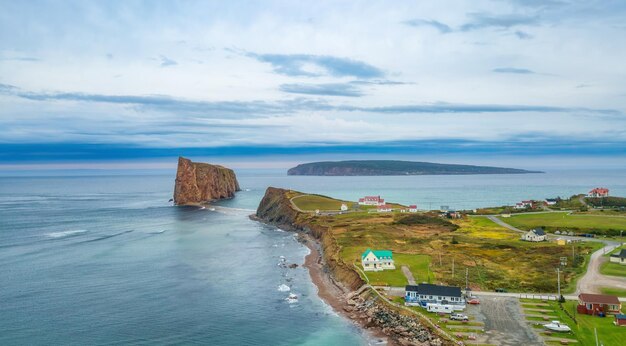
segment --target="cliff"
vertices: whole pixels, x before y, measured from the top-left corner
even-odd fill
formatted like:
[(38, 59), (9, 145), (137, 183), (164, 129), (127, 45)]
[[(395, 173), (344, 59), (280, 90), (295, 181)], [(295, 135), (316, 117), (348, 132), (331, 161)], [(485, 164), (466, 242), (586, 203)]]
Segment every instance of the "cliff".
[(179, 157), (174, 192), (174, 203), (177, 205), (191, 205), (201, 203), (209, 202), (221, 199), (234, 197), (236, 191), (240, 191), (239, 185), (233, 170), (217, 165), (213, 165), (205, 163), (197, 163), (183, 157)]
[(314, 220), (314, 216), (297, 211), (292, 205), (290, 198), (301, 194), (300, 192), (278, 188), (269, 187), (260, 203), (255, 215), (257, 219), (266, 223), (274, 225), (282, 229), (290, 231), (306, 233), (310, 235), (320, 243), (325, 263), (335, 279), (351, 289), (356, 289), (365, 283), (351, 265), (344, 262), (339, 256), (339, 247), (333, 236), (331, 231), (326, 228), (315, 224)]
[(496, 167), (452, 164), (444, 164), (425, 162), (397, 161), (392, 160), (353, 160), (349, 161), (339, 161), (317, 162), (301, 164), (288, 170), (288, 175), (343, 176), (369, 176), (392, 175), (460, 175), (483, 174), (512, 174), (543, 173), (538, 171), (531, 171), (520, 169)]

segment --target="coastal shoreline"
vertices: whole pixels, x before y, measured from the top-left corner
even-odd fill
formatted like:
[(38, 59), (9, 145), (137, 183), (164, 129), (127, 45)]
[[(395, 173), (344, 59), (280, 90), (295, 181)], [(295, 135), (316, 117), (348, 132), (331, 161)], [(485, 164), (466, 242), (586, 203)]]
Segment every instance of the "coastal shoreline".
[(304, 267), (308, 269), (311, 280), (316, 287), (318, 297), (327, 304), (342, 317), (347, 319), (359, 327), (369, 340), (368, 344), (377, 344), (395, 346), (396, 344), (383, 333), (382, 329), (378, 327), (368, 328), (366, 319), (355, 316), (348, 313), (352, 306), (347, 303), (346, 295), (351, 291), (333, 279), (325, 266), (320, 243), (308, 234), (298, 233), (296, 238), (302, 244), (307, 247), (310, 251), (305, 257), (304, 262)]

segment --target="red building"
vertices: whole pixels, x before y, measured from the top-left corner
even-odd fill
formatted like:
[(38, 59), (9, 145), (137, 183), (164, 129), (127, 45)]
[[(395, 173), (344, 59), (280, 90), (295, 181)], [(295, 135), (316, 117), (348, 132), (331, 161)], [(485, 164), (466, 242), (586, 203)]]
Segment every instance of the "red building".
[(385, 204), (384, 199), (381, 199), (380, 196), (366, 196), (364, 197), (359, 199), (358, 204), (361, 205), (371, 205), (378, 206), (383, 205)]
[(595, 294), (590, 294), (582, 293), (578, 296), (579, 300), (577, 308), (578, 313), (591, 315), (608, 314), (621, 314), (621, 304), (619, 300), (616, 296)]
[(600, 197), (608, 197), (609, 195), (609, 189), (605, 188), (593, 188), (587, 195), (587, 197), (597, 198)]

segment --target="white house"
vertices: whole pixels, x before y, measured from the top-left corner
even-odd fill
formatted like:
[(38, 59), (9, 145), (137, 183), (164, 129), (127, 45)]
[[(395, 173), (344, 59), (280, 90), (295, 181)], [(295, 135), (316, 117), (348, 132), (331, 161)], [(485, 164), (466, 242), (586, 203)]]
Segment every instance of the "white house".
[(600, 198), (609, 196), (609, 189), (605, 188), (595, 188), (588, 192), (587, 197), (597, 198), (600, 197)]
[(412, 306), (420, 306), (425, 307), (434, 305), (448, 305), (452, 306), (454, 310), (464, 310), (466, 303), (462, 296), (462, 293), (460, 287), (436, 285), (434, 284), (427, 284), (414, 285), (407, 285), (405, 288), (405, 305)]
[(372, 250), (368, 248), (362, 255), (361, 258), (362, 266), (365, 271), (374, 271), (391, 270), (395, 268), (392, 251), (388, 250)]
[(410, 205), (408, 210), (410, 211), (408, 212), (414, 213), (418, 211), (417, 206), (415, 205)]
[(377, 206), (377, 211), (380, 212), (392, 212), (393, 210), (391, 206), (386, 204), (385, 204)]
[(525, 241), (538, 242), (545, 241), (546, 239), (546, 235), (542, 228), (539, 228), (531, 230), (523, 235), (522, 235), (521, 239)]
[(526, 200), (518, 203), (517, 202), (513, 209), (521, 209), (532, 208), (533, 206), (533, 202), (530, 200)]
[(342, 202), (340, 209), (342, 211), (347, 211), (348, 209), (348, 208), (347, 204), (343, 203)]
[(553, 206), (551, 205), (556, 205), (558, 201), (558, 199), (550, 198), (549, 198), (545, 199), (545, 201), (546, 205)]
[(621, 249), (621, 251), (617, 254), (612, 254), (610, 257), (610, 262), (622, 264), (620, 265), (626, 265), (626, 249)]
[(380, 196), (366, 196), (364, 197), (359, 199), (358, 204), (361, 205), (369, 205), (378, 206), (383, 205), (385, 204), (384, 199), (381, 199)]

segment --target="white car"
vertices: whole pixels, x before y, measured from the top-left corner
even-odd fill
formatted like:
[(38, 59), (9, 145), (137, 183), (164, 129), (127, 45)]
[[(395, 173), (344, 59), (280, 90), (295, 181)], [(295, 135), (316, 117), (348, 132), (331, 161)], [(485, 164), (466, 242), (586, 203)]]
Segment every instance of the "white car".
[(458, 313), (454, 313), (456, 314), (452, 314), (450, 318), (452, 320), (463, 321), (467, 321), (469, 320), (468, 316)]

